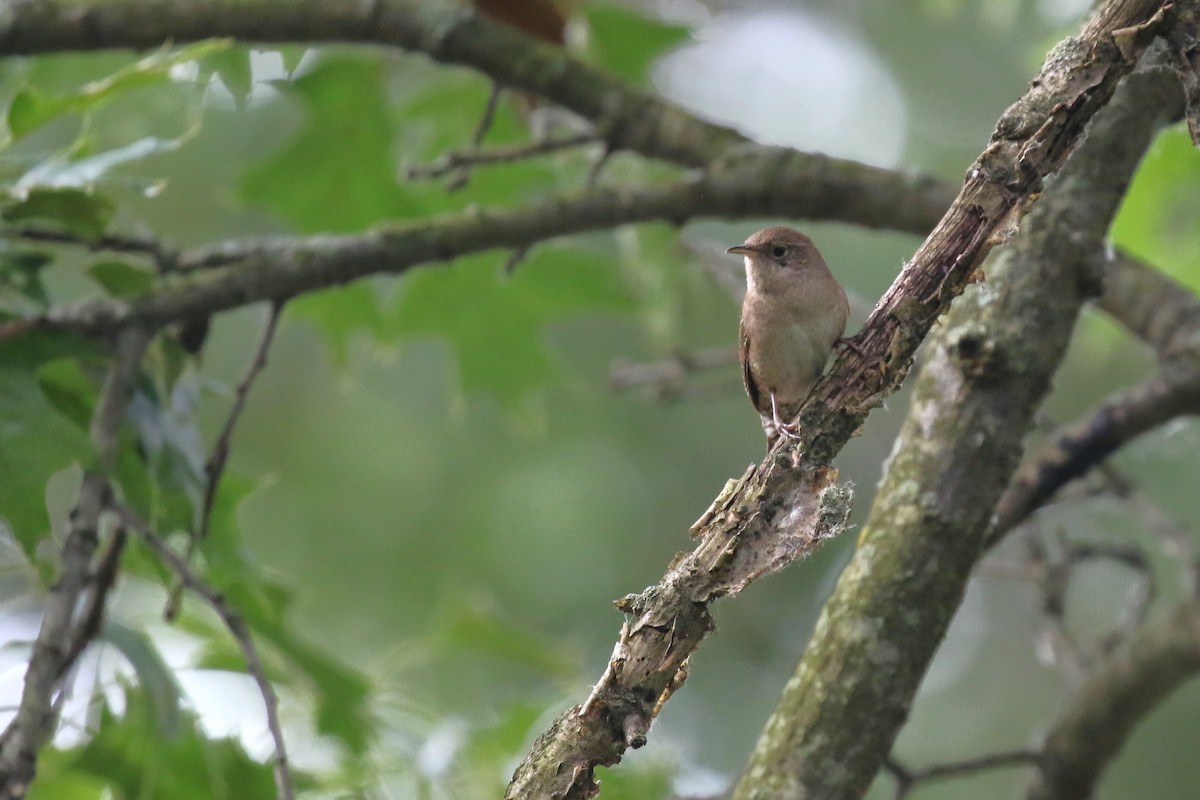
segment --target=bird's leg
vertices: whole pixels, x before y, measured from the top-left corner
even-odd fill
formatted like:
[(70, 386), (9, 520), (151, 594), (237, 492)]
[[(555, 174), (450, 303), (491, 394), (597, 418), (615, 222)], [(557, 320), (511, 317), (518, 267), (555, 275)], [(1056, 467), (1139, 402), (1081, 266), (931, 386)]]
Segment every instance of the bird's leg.
[(781, 420), (778, 409), (775, 393), (771, 391), (772, 416), (772, 420), (777, 432), (786, 438), (795, 439), (799, 438), (797, 425), (793, 423), (786, 423)]

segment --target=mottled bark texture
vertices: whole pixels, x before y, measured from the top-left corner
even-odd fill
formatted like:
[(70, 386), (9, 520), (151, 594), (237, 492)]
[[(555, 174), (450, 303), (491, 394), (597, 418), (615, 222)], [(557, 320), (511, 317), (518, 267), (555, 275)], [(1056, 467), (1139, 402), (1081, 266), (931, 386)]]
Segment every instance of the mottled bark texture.
[(987, 280), (962, 296), (931, 338), (928, 358), (915, 384), (912, 404), (852, 560), (825, 607), (809, 647), (768, 724), (735, 791), (734, 798), (858, 798), (864, 794), (888, 754), (927, 667), (960, 602), (974, 564), (981, 555), (995, 502), (1007, 485), (1020, 457), (1023, 439), (1065, 349), (1082, 303), (1100, 290), (1104, 262), (1102, 240), (1132, 174), (1166, 110), (1175, 107), (1176, 84), (1162, 73), (1134, 76), (1096, 120), (1086, 140), (1022, 224), (1020, 234), (988, 265)]
[[(640, 745), (663, 697), (683, 680), (685, 660), (711, 627), (707, 604), (740, 589), (744, 582), (808, 553), (839, 526), (821, 523), (841, 512), (842, 501), (826, 504), (834, 488), (828, 464), (864, 420), (869, 410), (901, 383), (922, 340), (1006, 228), (1018, 221), (1042, 188), (1042, 180), (1059, 168), (1096, 112), (1101, 109), (1163, 23), (1162, 3), (1117, 1), (1102, 9), (1078, 39), (1068, 39), (1054, 50), (1026, 95), (1004, 113), (986, 150), (970, 169), (958, 197), (870, 316), (854, 348), (838, 360), (801, 411), (799, 440), (779, 440), (764, 462), (730, 485), (692, 530), (702, 541), (695, 551), (678, 559), (659, 584), (622, 603), (630, 617), (604, 676), (588, 701), (561, 714), (516, 770), (507, 798), (586, 798), (598, 792), (594, 768), (618, 762), (627, 748)], [(869, 717), (859, 703), (843, 730), (832, 719), (820, 721), (834, 747), (807, 784), (795, 777), (812, 753), (794, 738), (769, 751), (771, 767), (758, 758), (739, 791), (743, 796), (835, 798), (855, 796), (868, 785), (887, 749), (884, 741), (872, 758), (855, 757), (854, 738), (879, 739), (873, 729), (881, 727), (888, 743), (901, 722), (910, 697), (891, 697), (895, 711)], [(927, 643), (931, 653), (957, 603), (962, 581), (942, 581), (930, 565), (966, 570), (983, 543), (980, 539), (929, 555), (921, 565), (904, 559), (903, 546), (877, 555), (899, 571), (925, 573), (932, 594), (907, 593), (902, 581), (891, 600), (900, 611), (929, 606), (933, 640)], [(965, 325), (947, 358), (964, 378), (974, 370), (990, 376), (1028, 369), (1019, 346), (1011, 353), (994, 351)], [(818, 669), (808, 671), (812, 696), (838, 684), (838, 669), (824, 650)], [(859, 628), (851, 617), (824, 626), (860, 644), (874, 640), (869, 616)], [(951, 486), (982, 502), (981, 526), (994, 502), (967, 477), (958, 475)], [(935, 499), (896, 509), (911, 520), (939, 510)], [(962, 441), (948, 446), (961, 453), (990, 431), (974, 427)], [(907, 671), (895, 654), (887, 653), (878, 667)], [(909, 666), (907, 682), (914, 688), (924, 664)], [(767, 732), (768, 739), (778, 738), (778, 725)], [(838, 764), (833, 751), (848, 756)], [(872, 668), (857, 674), (865, 681)]]

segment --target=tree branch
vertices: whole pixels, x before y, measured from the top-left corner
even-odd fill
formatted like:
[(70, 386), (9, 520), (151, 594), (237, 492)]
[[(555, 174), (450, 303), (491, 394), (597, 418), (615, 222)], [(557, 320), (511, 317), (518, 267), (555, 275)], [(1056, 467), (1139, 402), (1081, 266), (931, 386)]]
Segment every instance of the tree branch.
[[(764, 732), (733, 797), (819, 797), (825, 800), (861, 797), (885, 760), (922, 677), (960, 601), (974, 564), (979, 557), (992, 508), (1016, 465), (1025, 432), (1064, 350), (1083, 300), (1098, 289), (1100, 271), (1093, 258), (1130, 177), (1177, 90), (1170, 78), (1140, 74), (1095, 122), (1079, 152), (1046, 191), (1015, 242), (989, 265), (987, 282), (958, 301), (938, 330), (913, 392), (912, 405), (852, 559), (826, 605), (807, 650)], [(1091, 84), (1097, 62), (1079, 51), (1098, 46), (1085, 38), (1060, 45), (1048, 58), (1048, 69), (1066, 57), (1083, 67), (1069, 77), (1041, 76), (1034, 84), (1034, 96), (1023, 99), (1008, 113), (1036, 107), (1058, 117), (1074, 104), (1035, 98), (1038, 86)], [(1007, 113), (997, 129), (1033, 131), (1051, 122), (1009, 123)], [(992, 144), (980, 161), (985, 166), (1002, 145)], [(947, 272), (959, 262), (946, 260)]]
[(1159, 359), (1165, 361), (1185, 351), (1200, 350), (1200, 299), (1184, 286), (1138, 260), (1118, 251), (1114, 254), (1105, 272), (1103, 293), (1098, 302), (1100, 308), (1153, 348)]
[[(778, 569), (813, 549), (843, 523), (847, 498), (837, 492), (828, 462), (860, 426), (870, 408), (900, 384), (923, 337), (995, 243), (994, 233), (1018, 220), (1047, 175), (1059, 167), (1094, 113), (1109, 100), (1119, 78), (1126, 74), (1160, 19), (1161, 3), (1147, 2), (1130, 6), (1124, 3), (1107, 25), (1089, 27), (1083, 38), (1059, 45), (1026, 96), (1005, 113), (987, 149), (970, 170), (958, 198), (871, 315), (859, 339), (861, 353), (843, 353), (800, 412), (800, 440), (779, 442), (764, 461), (730, 484), (694, 529), (702, 540), (696, 550), (677, 559), (659, 584), (618, 604), (632, 619), (625, 644), (617, 649), (584, 714), (576, 707), (565, 712), (537, 741), (508, 788), (508, 798), (589, 798), (597, 789), (592, 773), (596, 766), (615, 763), (632, 743), (625, 731), (645, 731), (664, 689), (678, 685), (677, 672), (712, 626), (707, 607), (714, 599), (735, 593), (759, 575)], [(887, 750), (884, 746), (868, 775), (842, 760), (838, 769), (868, 783)], [(815, 781), (809, 796), (834, 797), (837, 789)], [(880, 725), (878, 719), (846, 731), (847, 738)], [(891, 733), (894, 713), (888, 712), (883, 727)], [(801, 752), (811, 754), (812, 744), (807, 740)]]
[[(741, 217), (748, 213), (791, 214), (815, 219), (848, 219), (869, 227), (887, 227), (922, 232), (947, 205), (945, 187), (932, 181), (861, 165), (849, 172), (811, 171), (808, 156), (791, 151), (771, 149), (767, 154), (717, 163), (705, 172), (659, 186), (609, 188), (595, 187), (514, 211), (475, 211), (348, 236), (281, 237), (228, 242), (181, 252), (175, 265), (184, 278), (175, 278), (142, 295), (130, 299), (96, 298), (50, 311), (41, 324), (99, 334), (133, 321), (152, 328), (262, 301), (282, 301), (305, 292), (342, 284), (371, 274), (401, 274), (414, 266), (498, 248), (522, 249), (551, 237), (651, 220), (684, 221), (699, 215)], [(15, 336), (30, 327), (25, 323), (8, 333)]]
[(697, 120), (694, 116), (652, 94), (627, 87), (608, 74), (569, 56), (561, 48), (553, 47), (466, 8), (396, 0), (292, 0), (285, 4), (263, 0), (143, 0), (137, 3), (109, 0), (31, 0), (8, 5), (0, 22), (0, 56), (119, 48), (152, 49), (172, 41), (177, 43), (224, 37), (259, 43), (350, 43), (391, 46), (424, 54), (437, 61), (474, 68), (500, 84), (540, 95), (593, 122), (612, 149), (624, 149), (683, 164), (701, 167), (747, 141), (732, 129)]
[(1154, 349), (1163, 365), (1158, 372), (1134, 387), (1113, 394), (1083, 420), (1061, 427), (1021, 467), (997, 505), (988, 547), (993, 546), (1071, 481), (1081, 476), (1133, 439), (1183, 414), (1200, 414), (1200, 299), (1179, 283), (1118, 252), (1106, 270), (1101, 307)]
[(62, 550), (60, 574), (48, 597), (40, 629), (33, 646), (18, 712), (0, 739), (0, 799), (17, 800), (24, 797), (35, 774), (39, 749), (52, 739), (57, 720), (56, 697), (62, 692), (71, 668), (99, 627), (104, 601), (115, 580), (115, 560), (122, 550), (119, 541), (109, 544), (94, 567), (93, 558), (101, 540), (101, 517), (112, 491), (108, 477), (115, 466), (119, 431), (149, 335), (141, 327), (128, 327), (118, 335), (113, 358), (93, 414), (90, 431), (96, 457), (96, 466), (85, 471)]
[(1030, 800), (1082, 800), (1092, 796), (1092, 790), (1102, 771), (1117, 753), (1134, 727), (1152, 710), (1185, 681), (1200, 672), (1200, 605), (1193, 599), (1175, 608), (1165, 619), (1141, 629), (1125, 652), (1110, 656), (1087, 680), (1051, 728), (1044, 741), (1040, 766), (1026, 796)]
[(988, 540), (989, 547), (995, 544), (1010, 530), (1053, 497), (1061, 487), (1086, 473), (1132, 439), (1182, 414), (1200, 414), (1200, 359), (1189, 363), (1174, 363), (1135, 387), (1117, 393), (1106, 400), (1087, 417), (1056, 432), (1044, 446), (1018, 470), (1009, 487), (996, 506), (994, 529)]
[(1009, 767), (1036, 765), (1040, 757), (1038, 752), (1026, 750), (1000, 752), (961, 761), (934, 765), (920, 769), (911, 769), (893, 761), (885, 762), (885, 768), (895, 778), (896, 784), (893, 800), (904, 800), (914, 788), (923, 783), (976, 774), (980, 772)]
[(123, 527), (134, 532), (143, 543), (176, 574), (183, 586), (201, 597), (218, 615), (235, 640), (242, 654), (247, 671), (254, 680), (263, 699), (268, 727), (276, 752), (274, 775), (278, 800), (292, 800), (294, 796), (294, 784), (278, 709), (278, 697), (265, 669), (250, 631), (242, 616), (227, 602), (225, 598), (191, 570), (185, 560), (173, 552), (132, 510), (110, 499), (107, 507), (115, 513)]

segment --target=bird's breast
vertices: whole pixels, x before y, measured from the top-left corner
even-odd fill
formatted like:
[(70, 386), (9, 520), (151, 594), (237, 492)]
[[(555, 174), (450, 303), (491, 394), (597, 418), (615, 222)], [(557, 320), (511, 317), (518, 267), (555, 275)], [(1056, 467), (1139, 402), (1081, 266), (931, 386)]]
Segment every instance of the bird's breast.
[(792, 322), (776, 321), (776, 324), (760, 326), (748, 343), (750, 367), (756, 381), (766, 392), (774, 394), (778, 402), (785, 405), (802, 400), (822, 372), (831, 346), (823, 346), (806, 326)]

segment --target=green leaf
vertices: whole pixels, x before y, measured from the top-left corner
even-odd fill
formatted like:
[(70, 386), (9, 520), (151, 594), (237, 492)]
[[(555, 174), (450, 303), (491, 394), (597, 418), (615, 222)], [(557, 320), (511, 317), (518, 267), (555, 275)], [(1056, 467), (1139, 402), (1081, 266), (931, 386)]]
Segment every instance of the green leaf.
[(98, 384), (93, 378), (85, 373), (77, 357), (64, 357), (47, 362), (37, 369), (36, 374), (38, 382), (45, 397), (62, 415), (76, 423), (82, 431), (87, 431), (92, 413), (98, 395)]
[(128, 415), (134, 434), (123, 438), (118, 456), (117, 477), (128, 501), (151, 526), (163, 534), (193, 528), (197, 507), (202, 497), (206, 480), (203, 471), (206, 454), (194, 412), (199, 389), (197, 381), (178, 380), (167, 397), (161, 397), (147, 379), (143, 380), (131, 399)]
[(413, 193), (404, 191), (397, 183), (397, 167), (392, 151), (394, 135), (383, 90), (383, 69), (380, 60), (363, 57), (327, 56), (316, 67), (293, 82), (281, 84), (280, 89), (298, 98), (306, 112), (306, 122), (291, 143), (274, 157), (248, 172), (242, 182), (242, 197), (274, 209), (302, 231), (356, 231), (381, 220), (409, 217), (426, 209)]
[(75, 92), (57, 95), (44, 95), (31, 88), (26, 88), (15, 95), (8, 109), (7, 121), (12, 137), (18, 139), (56, 118), (65, 114), (90, 112), (100, 109), (118, 95), (136, 87), (170, 81), (170, 69), (176, 65), (199, 59), (230, 47), (233, 41), (214, 39), (200, 42), (174, 50), (163, 48), (125, 67), (102, 79), (90, 82)]
[(109, 260), (95, 263), (88, 268), (88, 272), (109, 294), (121, 297), (135, 295), (147, 292), (155, 283), (155, 273), (144, 267), (121, 261)]
[(477, 659), (482, 656), (490, 656), (536, 671), (549, 678), (571, 680), (579, 678), (578, 659), (568, 654), (559, 646), (551, 645), (521, 626), (514, 624), (510, 617), (482, 603), (463, 598), (451, 606), (436, 628), (435, 643), (448, 657)]
[(13, 188), (13, 193), (19, 197), (42, 189), (61, 191), (82, 190), (89, 194), (92, 187), (114, 167), (142, 159), (148, 156), (177, 150), (194, 136), (199, 129), (194, 125), (180, 137), (173, 139), (163, 139), (155, 137), (145, 137), (127, 145), (80, 158), (56, 156), (45, 159), (22, 176)]
[(649, 69), (653, 62), (671, 48), (687, 40), (691, 32), (685, 27), (667, 24), (615, 5), (589, 4), (583, 9), (588, 20), (589, 38), (589, 49), (598, 62), (626, 80), (639, 85), (647, 86)]
[[(236, 525), (236, 509), (257, 485), (238, 474), (225, 474), (214, 505), (210, 534), (200, 546), (207, 566), (206, 577), (241, 615), (254, 634), (273, 680), (293, 685), (296, 676), (312, 694), (316, 705), (316, 726), (319, 733), (337, 738), (355, 755), (365, 753), (374, 729), (369, 707), (370, 684), (363, 676), (342, 664), (333, 656), (306, 642), (291, 629), (286, 621), (293, 593), (283, 585), (270, 579), (258, 566), (250, 561)], [(210, 631), (206, 637), (209, 643), (202, 660), (203, 665), (245, 671), (240, 651), (233, 650), (226, 631)]]
[(0, 307), (17, 317), (23, 314), (31, 303), (36, 310), (45, 310), (49, 305), (49, 298), (40, 273), (53, 260), (43, 251), (15, 247), (6, 242), (0, 242)]
[(1192, 145), (1185, 126), (1181, 123), (1162, 133), (1145, 158), (1123, 202), (1112, 229), (1112, 237), (1115, 243), (1151, 263), (1195, 291), (1200, 291), (1200, 262), (1196, 255), (1200, 250), (1200, 228), (1196, 224), (1196, 209), (1200, 204), (1200, 151)]
[(43, 391), (39, 375), (42, 366), (57, 359), (97, 353), (94, 343), (58, 332), (35, 331), (0, 343), (0, 420), (0, 473), (0, 516), (32, 563), (37, 544), (49, 532), (49, 520), (45, 503), (46, 482), (55, 474), (90, 455), (91, 449), (86, 433), (77, 423), (60, 412)]
[(349, 285), (301, 295), (288, 303), (287, 315), (294, 315), (312, 322), (325, 337), (332, 349), (335, 363), (344, 364), (349, 340), (353, 333), (362, 330), (368, 330), (378, 337), (387, 325), (381, 311), (376, 282), (361, 279)]
[(457, 356), (463, 390), (494, 394), (512, 410), (557, 372), (546, 343), (546, 324), (582, 310), (627, 309), (630, 305), (629, 296), (616, 277), (608, 258), (582, 249), (538, 248), (508, 276), (499, 268), (502, 259), (491, 253), (462, 259), (450, 266), (415, 270), (404, 276), (393, 317), (401, 336), (436, 336), (451, 342)]
[(48, 188), (37, 186), (28, 189), (23, 199), (3, 207), (2, 217), (9, 222), (22, 222), (32, 220), (48, 222), (92, 241), (103, 235), (114, 213), (114, 204), (106, 197), (98, 193), (80, 188)]
[[(110, 796), (143, 800), (243, 800), (272, 800), (275, 796), (271, 767), (250, 757), (236, 740), (229, 738), (208, 739), (195, 716), (182, 710), (173, 734), (159, 727), (154, 702), (140, 686), (125, 689), (125, 710), (119, 717), (105, 701), (96, 719), (94, 733), (85, 745), (68, 751), (48, 754), (44, 771), (39, 764), (39, 779), (32, 785), (31, 800), (56, 798), (55, 781), (82, 775), (102, 781)], [(312, 783), (300, 775), (302, 785)]]
[(243, 47), (236, 47), (210, 55), (204, 59), (205, 65), (213, 70), (233, 97), (237, 108), (242, 109), (252, 89), (252, 73), (249, 48)]
[(134, 669), (140, 689), (145, 693), (153, 717), (155, 730), (167, 737), (175, 737), (179, 732), (182, 715), (181, 703), (182, 693), (173, 673), (145, 632), (133, 629), (112, 620), (107, 620), (99, 638), (111, 644), (118, 649)]

